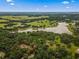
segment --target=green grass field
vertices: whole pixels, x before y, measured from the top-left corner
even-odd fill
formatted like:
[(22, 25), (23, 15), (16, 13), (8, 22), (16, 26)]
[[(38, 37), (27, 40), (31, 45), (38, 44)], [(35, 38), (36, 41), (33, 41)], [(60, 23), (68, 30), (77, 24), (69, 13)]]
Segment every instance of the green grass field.
[(57, 22), (55, 21), (51, 21), (47, 18), (49, 18), (49, 16), (0, 16), (0, 28), (6, 28), (4, 29), (9, 28), (7, 29), (18, 27), (16, 28), (23, 27), (27, 28), (27, 26), (32, 27), (32, 28), (35, 27), (45, 27), (43, 28), (49, 27), (53, 27), (57, 25)]

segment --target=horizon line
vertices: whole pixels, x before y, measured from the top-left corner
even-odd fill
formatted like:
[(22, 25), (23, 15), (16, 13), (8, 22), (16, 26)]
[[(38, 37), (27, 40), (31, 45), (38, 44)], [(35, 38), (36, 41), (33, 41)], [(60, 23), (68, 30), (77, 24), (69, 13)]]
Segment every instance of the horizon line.
[[(2, 12), (18, 12), (18, 11), (2, 11)], [(77, 13), (77, 12), (70, 12), (70, 13)], [(23, 12), (23, 11), (20, 11), (20, 12)], [(24, 12), (27, 12), (27, 11), (24, 11)], [(39, 11), (38, 13), (42, 11)], [(57, 13), (60, 13), (60, 12), (57, 12)], [(64, 12), (64, 13), (67, 13), (67, 12)], [(54, 11), (53, 13), (55, 13)], [(61, 13), (63, 13), (62, 11)], [(0, 11), (1, 14), (1, 11)], [(68, 12), (69, 12), (69, 11)], [(44, 12), (45, 13), (45, 12)], [(79, 13), (79, 12), (78, 13)]]

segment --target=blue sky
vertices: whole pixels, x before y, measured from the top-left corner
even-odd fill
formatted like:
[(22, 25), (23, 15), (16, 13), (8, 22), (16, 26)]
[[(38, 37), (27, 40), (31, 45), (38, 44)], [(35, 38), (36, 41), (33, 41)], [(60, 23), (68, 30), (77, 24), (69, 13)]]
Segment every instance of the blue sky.
[(0, 0), (0, 12), (79, 12), (79, 0)]

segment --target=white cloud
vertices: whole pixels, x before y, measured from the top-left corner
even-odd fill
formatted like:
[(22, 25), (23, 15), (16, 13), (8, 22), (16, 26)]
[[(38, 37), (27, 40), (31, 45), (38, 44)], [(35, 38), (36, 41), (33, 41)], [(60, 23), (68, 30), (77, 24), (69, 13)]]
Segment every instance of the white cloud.
[(12, 6), (15, 5), (13, 0), (6, 0), (7, 3)]
[(63, 1), (62, 4), (69, 4), (71, 2), (67, 1)]
[(6, 2), (13, 2), (13, 0), (6, 0)]
[(75, 0), (71, 0), (71, 2), (75, 2)]
[(66, 7), (67, 9), (71, 7)]
[(49, 6), (45, 5), (44, 5), (45, 8)]
[(14, 3), (10, 3), (11, 6), (16, 5)]

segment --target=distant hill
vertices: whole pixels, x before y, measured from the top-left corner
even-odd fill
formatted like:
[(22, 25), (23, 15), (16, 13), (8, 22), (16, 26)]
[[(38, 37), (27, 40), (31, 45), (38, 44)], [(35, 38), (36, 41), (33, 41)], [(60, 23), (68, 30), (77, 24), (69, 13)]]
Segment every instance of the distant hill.
[(23, 16), (24, 15), (49, 15), (60, 14), (64, 14), (62, 15), (69, 14), (79, 14), (79, 12), (0, 12), (0, 16), (11, 15), (19, 16), (19, 15)]

